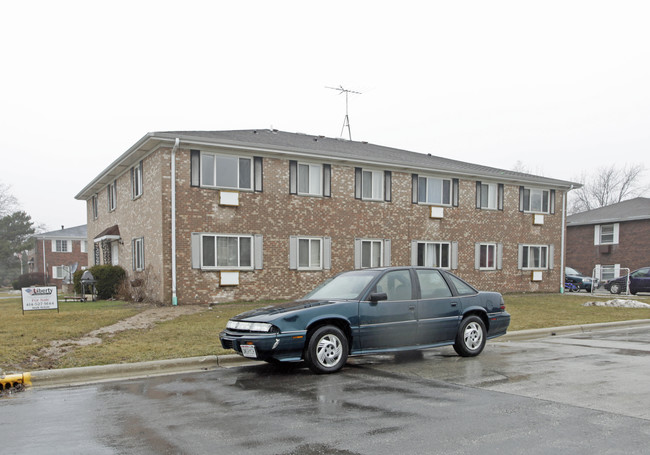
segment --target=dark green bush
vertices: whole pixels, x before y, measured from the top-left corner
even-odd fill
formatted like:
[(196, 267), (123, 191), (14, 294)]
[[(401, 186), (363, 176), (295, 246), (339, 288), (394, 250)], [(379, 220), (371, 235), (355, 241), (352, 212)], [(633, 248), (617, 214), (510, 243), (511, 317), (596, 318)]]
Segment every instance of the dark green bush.
[[(96, 281), (95, 285), (98, 299), (103, 300), (112, 298), (116, 295), (118, 287), (126, 277), (126, 272), (121, 266), (105, 265), (97, 265), (91, 267), (89, 269)], [(75, 292), (80, 293), (82, 292), (81, 285), (81, 277), (84, 271), (79, 270), (74, 273), (73, 278)]]
[(45, 285), (45, 278), (43, 273), (39, 272), (31, 272), (19, 276), (17, 280), (12, 283), (15, 290), (18, 290), (24, 287), (29, 287), (35, 285)]

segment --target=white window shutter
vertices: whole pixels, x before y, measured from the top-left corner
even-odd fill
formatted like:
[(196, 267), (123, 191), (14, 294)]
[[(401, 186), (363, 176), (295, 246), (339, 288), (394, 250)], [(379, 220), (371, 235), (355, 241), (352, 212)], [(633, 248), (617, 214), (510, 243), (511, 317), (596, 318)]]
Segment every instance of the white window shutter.
[(201, 237), (200, 233), (191, 233), (191, 263), (193, 269), (201, 269)]
[(384, 259), (383, 266), (388, 267), (391, 265), (391, 240), (389, 239), (385, 239), (384, 242)]
[(519, 244), (518, 247), (518, 269), (522, 269), (523, 267), (523, 251), (524, 247), (523, 244)]
[[(475, 243), (475, 269), (480, 269), (480, 254), (481, 244), (479, 243)], [(477, 183), (477, 191), (480, 195), (480, 191)]]
[(360, 239), (355, 239), (354, 242), (354, 268), (356, 269), (360, 269), (362, 265), (362, 240)]
[(263, 269), (263, 236), (257, 233), (254, 237), (254, 269)]
[(324, 237), (323, 242), (323, 267), (326, 271), (327, 270), (331, 269), (331, 246), (332, 242), (330, 237)]
[(52, 240), (51, 242), (52, 248), (52, 252), (56, 252), (56, 240)]
[(414, 241), (411, 242), (411, 250), (412, 248), (411, 255), (411, 264), (412, 266), (416, 266), (419, 264), (417, 263), (418, 257), (418, 242), (414, 240)]
[(453, 241), (455, 242), (451, 242), (451, 268), (454, 270), (458, 269), (458, 242)]
[(548, 248), (548, 252), (549, 256), (548, 261), (548, 267), (549, 269), (553, 269), (554, 267), (554, 244), (550, 244)]
[(595, 225), (594, 228), (594, 245), (599, 245), (600, 243), (600, 225)]
[(290, 236), (289, 251), (289, 269), (297, 269), (298, 257), (298, 238), (295, 236)]
[(615, 223), (614, 225), (613, 234), (613, 244), (618, 244), (619, 242), (619, 223)]
[(501, 270), (503, 267), (503, 244), (498, 242), (497, 246), (496, 265), (497, 270)]

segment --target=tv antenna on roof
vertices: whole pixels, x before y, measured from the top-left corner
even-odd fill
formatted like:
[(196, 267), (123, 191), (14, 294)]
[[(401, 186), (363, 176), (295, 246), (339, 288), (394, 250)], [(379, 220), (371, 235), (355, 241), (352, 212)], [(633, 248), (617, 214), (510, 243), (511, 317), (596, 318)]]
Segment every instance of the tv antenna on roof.
[(326, 88), (339, 91), (339, 95), (345, 93), (346, 107), (346, 111), (344, 119), (343, 125), (340, 136), (342, 137), (344, 131), (347, 126), (349, 136), (349, 140), (352, 140), (349, 120), (348, 109), (348, 96), (350, 93), (357, 94), (361, 94), (361, 92), (351, 90), (343, 88), (341, 84), (339, 87), (326, 87)]

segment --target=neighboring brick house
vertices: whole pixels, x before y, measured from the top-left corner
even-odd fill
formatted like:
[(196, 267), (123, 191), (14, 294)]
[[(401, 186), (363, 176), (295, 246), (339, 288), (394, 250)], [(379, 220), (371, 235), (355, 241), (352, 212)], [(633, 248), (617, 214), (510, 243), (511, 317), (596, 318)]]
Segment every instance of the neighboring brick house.
[(71, 281), (70, 274), (75, 267), (82, 268), (88, 266), (87, 241), (87, 226), (83, 225), (70, 228), (63, 228), (59, 230), (34, 235), (35, 249), (30, 254), (28, 263), (30, 272), (46, 272), (46, 282), (50, 285), (56, 285), (59, 289), (64, 284)]
[(639, 197), (604, 207), (567, 216), (566, 253), (566, 264), (580, 271), (586, 275), (591, 275), (595, 271), (597, 277), (605, 281), (620, 276), (622, 268), (633, 270), (650, 265), (650, 198)]
[(150, 298), (175, 303), (206, 303), (250, 299), (298, 298), (324, 279), (344, 270), (379, 265), (435, 265), (449, 269), (478, 287), (506, 292), (549, 292), (560, 291), (565, 197), (573, 183), (360, 142), (269, 130), (148, 133), (86, 186), (75, 198), (87, 201), (90, 263), (122, 264), (133, 280), (147, 270), (147, 280), (157, 283)]

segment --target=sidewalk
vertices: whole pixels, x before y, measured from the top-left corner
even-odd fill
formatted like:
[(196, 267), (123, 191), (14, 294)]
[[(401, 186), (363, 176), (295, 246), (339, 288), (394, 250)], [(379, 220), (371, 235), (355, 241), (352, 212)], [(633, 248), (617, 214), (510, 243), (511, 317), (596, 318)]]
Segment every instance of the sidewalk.
[[(123, 379), (132, 379), (180, 373), (192, 373), (213, 370), (220, 368), (255, 364), (259, 362), (234, 354), (233, 355), (209, 356), (135, 363), (36, 371), (23, 374), (24, 384), (39, 387), (61, 387), (111, 381)], [(495, 339), (490, 342), (501, 342), (536, 339), (560, 335), (583, 333), (626, 327), (635, 327), (645, 325), (650, 325), (650, 319), (583, 325), (579, 325), (509, 332), (504, 336)]]

